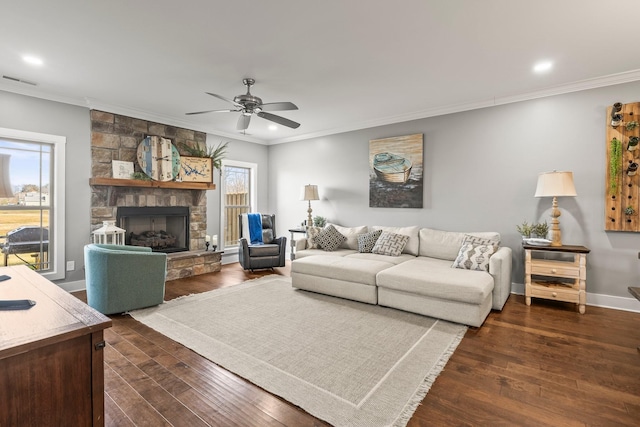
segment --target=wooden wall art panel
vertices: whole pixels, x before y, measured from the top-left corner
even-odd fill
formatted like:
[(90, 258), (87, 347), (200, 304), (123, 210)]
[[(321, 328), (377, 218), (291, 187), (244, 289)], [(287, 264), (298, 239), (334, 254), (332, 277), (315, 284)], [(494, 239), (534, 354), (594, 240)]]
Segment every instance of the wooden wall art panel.
[(606, 139), (607, 166), (606, 164), (605, 230), (639, 232), (640, 224), (638, 213), (640, 206), (639, 174), (638, 169), (640, 161), (640, 151), (638, 143), (640, 139), (640, 102), (624, 104), (617, 103), (607, 108)]

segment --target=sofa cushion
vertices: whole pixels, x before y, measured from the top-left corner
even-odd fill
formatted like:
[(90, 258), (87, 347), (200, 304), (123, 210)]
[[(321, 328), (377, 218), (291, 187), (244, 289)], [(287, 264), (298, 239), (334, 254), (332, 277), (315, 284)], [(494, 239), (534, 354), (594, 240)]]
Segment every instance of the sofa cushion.
[(374, 246), (376, 242), (380, 236), (383, 230), (375, 230), (370, 232), (363, 234), (358, 235), (357, 239), (358, 245), (358, 252), (363, 253), (371, 253)]
[(494, 254), (497, 249), (497, 246), (490, 244), (483, 244), (464, 242), (460, 249), (457, 257), (453, 262), (452, 267), (461, 269), (485, 271), (489, 271), (489, 258)]
[(349, 249), (345, 249), (339, 248), (330, 252), (319, 249), (308, 249), (300, 250), (295, 252), (295, 259), (312, 256), (346, 256), (358, 253), (356, 251)]
[(420, 245), (419, 232), (420, 228), (418, 226), (402, 227), (374, 226), (370, 228), (373, 230), (380, 230), (387, 231), (392, 233), (405, 235), (409, 236), (409, 239), (404, 249), (403, 248), (403, 253), (406, 253), (417, 256), (419, 253), (419, 243)]
[(350, 227), (345, 227), (334, 224), (327, 224), (333, 226), (337, 231), (346, 237), (345, 241), (340, 245), (340, 248), (358, 250), (358, 235), (364, 234), (368, 232), (368, 226)]
[(316, 239), (317, 235), (324, 229), (320, 227), (314, 227), (312, 226), (307, 228), (306, 234), (307, 238), (307, 248), (310, 249), (319, 249), (320, 247), (317, 242)]
[(373, 286), (376, 286), (376, 276), (378, 272), (393, 266), (393, 264), (382, 261), (364, 260), (345, 257), (326, 255), (328, 256), (312, 256), (294, 260), (291, 265), (291, 269), (292, 273), (298, 273), (350, 282), (360, 283)]
[(458, 269), (451, 269), (449, 261), (430, 258), (417, 258), (402, 263), (379, 272), (377, 276), (377, 285), (380, 287), (447, 300), (451, 300), (474, 304), (481, 304), (492, 291), (494, 285), (493, 278), (488, 272)]
[(279, 256), (280, 252), (280, 246), (276, 244), (264, 244), (260, 245), (249, 245), (248, 248), (250, 257)]
[(500, 237), (499, 233), (493, 232), (478, 232), (466, 233), (445, 231), (427, 228), (422, 228), (419, 232), (419, 255), (423, 256), (452, 261), (455, 260), (462, 245), (465, 235), (470, 235), (500, 241)]
[(401, 234), (397, 234), (386, 231), (383, 231), (372, 249), (372, 253), (381, 255), (398, 256), (401, 254), (409, 239), (409, 236)]
[(346, 240), (346, 237), (336, 230), (335, 226), (329, 225), (321, 231), (315, 238), (315, 240), (322, 249), (326, 251), (333, 251), (339, 248), (342, 243)]
[(384, 255), (369, 253), (356, 253), (345, 255), (349, 258), (369, 260), (380, 261), (388, 262), (396, 265), (409, 260), (416, 259), (416, 257), (412, 255), (408, 254), (402, 254), (399, 256), (392, 256)]

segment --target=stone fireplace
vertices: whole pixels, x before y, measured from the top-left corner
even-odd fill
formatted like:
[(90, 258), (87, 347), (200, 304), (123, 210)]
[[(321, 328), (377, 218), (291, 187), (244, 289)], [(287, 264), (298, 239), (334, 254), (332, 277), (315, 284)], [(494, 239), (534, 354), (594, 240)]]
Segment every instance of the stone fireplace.
[[(167, 280), (221, 270), (220, 253), (205, 252), (206, 212), (206, 189), (194, 189), (181, 183), (172, 183), (168, 186), (158, 185), (154, 182), (142, 186), (143, 181), (123, 180), (112, 180), (112, 160), (133, 161), (136, 172), (141, 170), (137, 165), (136, 153), (138, 144), (148, 135), (158, 135), (170, 139), (179, 150), (182, 145), (206, 144), (206, 134), (106, 112), (91, 110), (91, 138), (92, 168), (91, 221), (92, 231), (100, 227), (105, 220), (113, 220), (130, 235), (134, 230), (129, 229), (132, 225), (138, 230), (139, 225), (136, 221), (131, 225), (121, 226), (122, 213), (131, 213), (129, 209), (144, 208), (157, 208), (171, 213), (179, 208), (189, 213), (185, 221), (187, 227), (181, 236), (182, 241), (180, 250), (168, 249), (168, 269)], [(159, 219), (156, 214), (150, 231), (166, 231), (166, 219)], [(122, 182), (132, 184), (122, 186)]]

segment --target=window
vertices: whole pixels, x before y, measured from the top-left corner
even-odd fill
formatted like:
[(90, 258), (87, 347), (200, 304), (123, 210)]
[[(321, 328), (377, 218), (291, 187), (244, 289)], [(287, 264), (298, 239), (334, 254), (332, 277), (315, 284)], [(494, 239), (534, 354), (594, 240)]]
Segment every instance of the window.
[(66, 138), (58, 136), (0, 128), (0, 246), (2, 246), (2, 265), (15, 265), (26, 264), (51, 279), (64, 279), (64, 163)]
[(222, 196), (221, 211), (223, 240), (225, 249), (238, 246), (239, 232), (239, 223), (238, 218), (240, 214), (255, 211), (256, 201), (256, 186), (257, 164), (227, 160), (222, 164), (221, 192)]

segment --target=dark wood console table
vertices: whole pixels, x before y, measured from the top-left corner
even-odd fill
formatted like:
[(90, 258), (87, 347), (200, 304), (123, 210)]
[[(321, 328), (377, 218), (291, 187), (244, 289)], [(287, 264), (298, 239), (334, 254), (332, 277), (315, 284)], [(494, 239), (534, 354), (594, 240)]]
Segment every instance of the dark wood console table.
[(0, 311), (0, 426), (72, 425), (77, 426), (104, 426), (104, 397), (103, 330), (111, 326), (111, 320), (79, 300), (26, 266), (0, 267), (0, 275), (9, 275), (11, 279), (0, 282), (0, 300), (16, 300), (27, 299), (35, 301), (36, 305), (26, 310)]

